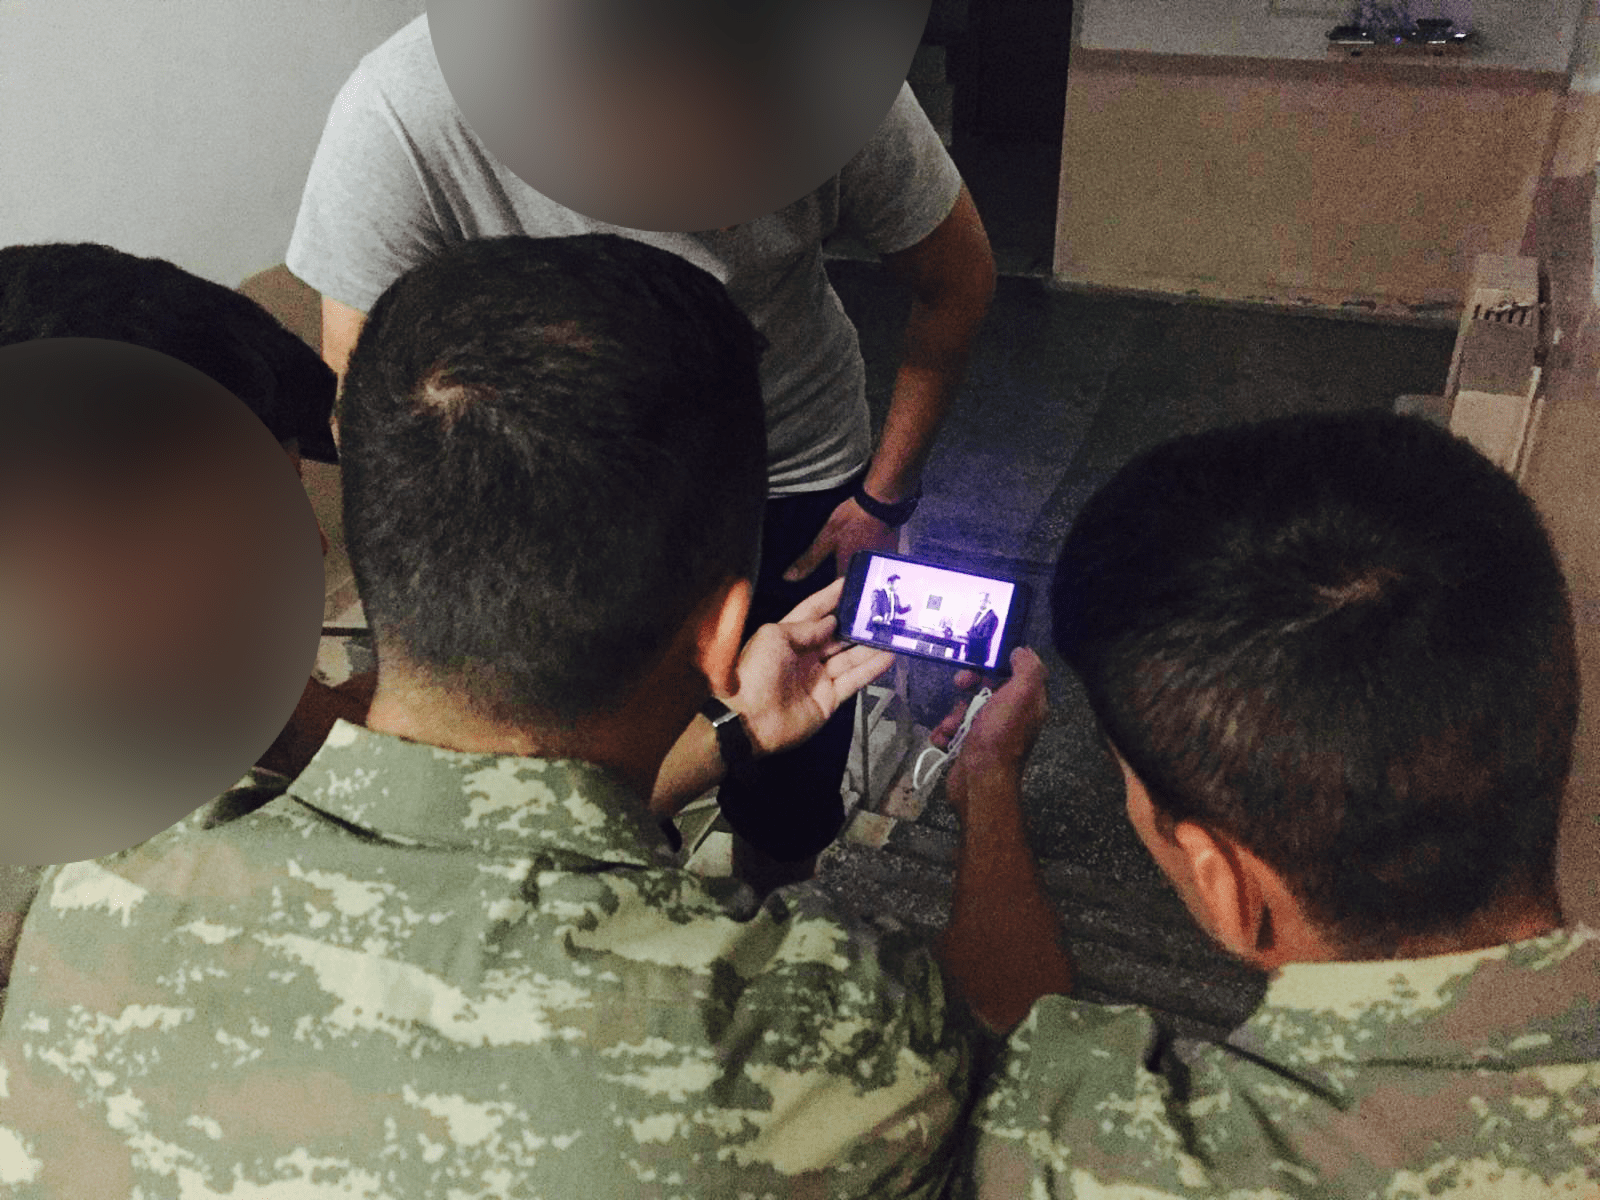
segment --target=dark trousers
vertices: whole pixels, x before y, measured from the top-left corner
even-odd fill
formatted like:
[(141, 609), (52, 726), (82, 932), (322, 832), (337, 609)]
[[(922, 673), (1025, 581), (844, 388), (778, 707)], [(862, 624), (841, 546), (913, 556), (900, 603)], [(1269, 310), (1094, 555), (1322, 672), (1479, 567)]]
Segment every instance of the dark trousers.
[[(779, 862), (798, 862), (816, 855), (836, 838), (845, 820), (841, 789), (853, 735), (856, 700), (852, 696), (814, 737), (797, 748), (759, 760), (755, 776), (748, 784), (726, 778), (718, 791), (721, 811), (734, 831), (756, 848)], [(761, 624), (779, 621), (802, 600), (831, 583), (838, 575), (832, 554), (809, 578), (794, 584), (782, 580), (783, 573), (809, 547), (835, 509), (853, 494), (857, 479), (823, 492), (768, 499), (763, 530), (762, 558), (745, 635), (747, 639)]]

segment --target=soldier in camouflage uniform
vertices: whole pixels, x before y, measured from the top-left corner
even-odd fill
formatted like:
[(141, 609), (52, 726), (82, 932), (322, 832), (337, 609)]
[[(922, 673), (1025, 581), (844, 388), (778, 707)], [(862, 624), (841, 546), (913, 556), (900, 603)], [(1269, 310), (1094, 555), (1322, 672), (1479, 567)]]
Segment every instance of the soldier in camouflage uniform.
[[(140, 257), (93, 243), (45, 243), (0, 247), (0, 347), (53, 337), (109, 339), (157, 350), (206, 373), (226, 387), (263, 421), (299, 468), (302, 457), (331, 464), (338, 459), (329, 428), (337, 377), (314, 351), (250, 298), (160, 259)], [(303, 767), (338, 717), (359, 719), (370, 693), (370, 679), (358, 679), (337, 689), (314, 677), (282, 734), (261, 760), (265, 767), (291, 774)], [(0, 1004), (18, 930), (39, 883), (41, 868), (0, 863)]]
[(735, 880), (708, 880), (677, 868), (658, 820), (712, 785), (739, 748), (698, 711), (710, 689), (724, 698), (756, 754), (799, 743), (891, 659), (833, 638), (837, 583), (739, 647), (760, 525), (765, 463), (756, 333), (711, 277), (675, 256), (623, 238), (475, 240), (407, 273), (379, 301), (354, 355), (341, 406), (347, 539), (379, 655), (379, 680), (365, 727), (338, 722), (310, 764), (292, 780), (255, 778), (146, 843), (105, 859), (51, 868), (25, 925), (0, 1031), (0, 1186), (20, 1197), (936, 1197), (946, 1185), (970, 1090), (976, 1025), (928, 951), (905, 934), (846, 923), (814, 884), (780, 890), (763, 902)]
[[(1203, 928), (1231, 953), (1271, 973), (1263, 1004), (1223, 1042), (1167, 1037), (1146, 1010), (1046, 995), (1031, 1008), (980, 1103), (957, 1196), (1097, 1200), (1488, 1197), (1526, 1200), (1600, 1196), (1600, 937), (1563, 919), (1555, 885), (1555, 843), (1578, 706), (1573, 627), (1561, 571), (1535, 510), (1512, 481), (1465, 443), (1418, 419), (1368, 413), (1280, 421), (1179, 439), (1138, 458), (1092, 499), (1068, 536), (1054, 584), (1056, 644), (1079, 675), (1123, 772), (1130, 822)], [(1043, 710), (1041, 667), (1032, 659), (975, 723), (949, 788), (965, 822), (992, 826), (1015, 798), (1023, 755)]]

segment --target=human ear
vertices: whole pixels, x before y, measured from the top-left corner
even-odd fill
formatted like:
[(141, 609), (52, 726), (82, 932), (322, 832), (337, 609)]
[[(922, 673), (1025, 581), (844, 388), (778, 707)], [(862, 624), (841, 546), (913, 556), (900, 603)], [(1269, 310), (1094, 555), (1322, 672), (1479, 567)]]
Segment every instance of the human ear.
[(1234, 956), (1251, 962), (1258, 956), (1269, 918), (1265, 894), (1253, 868), (1254, 860), (1243, 854), (1225, 835), (1218, 835), (1191, 821), (1178, 823), (1172, 837), (1187, 862), (1192, 895), (1198, 909), (1195, 915), (1208, 932)]
[(737, 691), (737, 667), (744, 640), (744, 630), (752, 598), (752, 586), (746, 578), (728, 580), (712, 594), (700, 611), (696, 643), (697, 664), (716, 696), (731, 696)]

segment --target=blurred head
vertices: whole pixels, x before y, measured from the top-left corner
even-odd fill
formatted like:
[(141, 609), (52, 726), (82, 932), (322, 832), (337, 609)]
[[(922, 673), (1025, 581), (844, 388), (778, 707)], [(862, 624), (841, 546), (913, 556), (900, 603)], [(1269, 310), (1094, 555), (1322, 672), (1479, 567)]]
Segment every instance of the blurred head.
[[(197, 372), (241, 400), (298, 465), (302, 454), (329, 462), (336, 460), (328, 428), (337, 378), (309, 346), (248, 297), (166, 262), (91, 243), (45, 243), (0, 247), (0, 348), (29, 344), (36, 371), (55, 370), (51, 410), (6, 408), (4, 462), (7, 557), (30, 563), (28, 578), (41, 600), (105, 665), (114, 662), (107, 645), (137, 664), (172, 656), (155, 630), (171, 627), (173, 637), (197, 644), (211, 589), (246, 570), (229, 566), (226, 549), (263, 557), (260, 540), (246, 535), (247, 516), (230, 506), (240, 467), (223, 445), (233, 446), (230, 414), (213, 411), (217, 395), (198, 388)], [(108, 343), (124, 343), (177, 361), (121, 356)], [(127, 386), (95, 389), (92, 380), (119, 376)], [(205, 572), (182, 568), (185, 557), (211, 564)], [(147, 668), (129, 666), (129, 678), (149, 678)], [(200, 493), (214, 498), (204, 507), (189, 502)], [(234, 537), (218, 528), (232, 520)], [(214, 602), (212, 616), (230, 607)]]
[(45, 338), (91, 338), (111, 340), (158, 351), (203, 373), (233, 394), (265, 424), (299, 468), (303, 457), (330, 464), (338, 461), (329, 426), (338, 378), (314, 350), (250, 298), (158, 258), (144, 258), (95, 243), (45, 243), (0, 247), (0, 347)]
[(879, 128), (902, 88), (930, 9), (930, 0), (865, 0), (820, 4), (812, 0), (431, 0), (427, 25), (440, 70), (462, 114), (497, 160), (555, 202), (608, 224), (631, 229), (709, 231), (756, 219), (797, 202), (844, 168)]
[(159, 351), (204, 373), (240, 399), (288, 449), (322, 462), (337, 462), (328, 426), (338, 379), (316, 353), (250, 298), (157, 258), (141, 258), (101, 244), (50, 243), (0, 247), (0, 346), (44, 338), (105, 338)]
[[(228, 786), (284, 725), (311, 672), (325, 594), (312, 510), (284, 455), (298, 464), (300, 451), (333, 458), (327, 423), (336, 380), (317, 354), (248, 298), (168, 264), (96, 245), (46, 244), (0, 248), (0, 707), (5, 710), (2, 793), (22, 796), (42, 770), (61, 815), (40, 825), (87, 829), (99, 822), (97, 797), (110, 800), (109, 823), (121, 831), (94, 854), (138, 841), (138, 813), (173, 814), (146, 828), (143, 837)], [(28, 853), (52, 854), (68, 837), (51, 832)]]
[(715, 278), (673, 254), (613, 235), (556, 239), (496, 238), (460, 244), (402, 277), (376, 302), (353, 352), (340, 403), (346, 530), (351, 565), (378, 645), (381, 675), (395, 667), (423, 676), (486, 720), (508, 724), (573, 724), (620, 708), (718, 587), (754, 576), (765, 490), (765, 421), (758, 371), (762, 339)]
[(1424, 421), (1381, 412), (1285, 419), (1180, 438), (1137, 457), (1091, 499), (1066, 539), (1053, 586), (1056, 646), (1084, 681), (1091, 705), (1125, 768), (1133, 823), (1203, 924), (1216, 933), (1220, 917), (1195, 869), (1197, 848), (1233, 863), (1264, 863), (1335, 957), (1388, 958), (1408, 944), (1448, 939), (1494, 911), (1555, 910), (1554, 854), (1579, 700), (1572, 625), (1562, 572), (1534, 507), (1512, 480), (1465, 442)]

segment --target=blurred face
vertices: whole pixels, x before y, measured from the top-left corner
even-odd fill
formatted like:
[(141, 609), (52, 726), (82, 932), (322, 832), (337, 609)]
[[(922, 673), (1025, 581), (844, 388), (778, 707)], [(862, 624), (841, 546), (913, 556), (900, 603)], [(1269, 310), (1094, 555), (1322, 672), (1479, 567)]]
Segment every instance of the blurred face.
[(491, 152), (531, 186), (574, 211), (623, 228), (684, 231), (720, 230), (790, 205), (836, 173), (881, 124), (903, 83), (931, 6), (931, 0), (431, 0), (428, 25), (441, 71), (461, 112)]
[(153, 351), (107, 340), (46, 339), (0, 348), (0, 811), (12, 832), (0, 850), (0, 861), (67, 861), (105, 854), (148, 836), (235, 782), (282, 728), (304, 688), (315, 657), (325, 587), (310, 506), (282, 448), (252, 412), (201, 373)]
[[(11, 649), (38, 672), (37, 686), (63, 699), (74, 696), (91, 709), (137, 707), (139, 697), (176, 676), (201, 677), (239, 656), (229, 636), (252, 605), (252, 556), (269, 540), (270, 510), (230, 481), (233, 465), (215, 456), (188, 455), (181, 444), (123, 459), (116, 455), (41, 457), (8, 478), (0, 511), (0, 567), (4, 574), (5, 625), (27, 643)], [(196, 494), (213, 498), (206, 505), (193, 504)]]
[(630, 177), (700, 179), (708, 190), (737, 192), (742, 178), (754, 167), (766, 167), (779, 148), (766, 135), (776, 119), (771, 100), (753, 80), (716, 55), (690, 45), (670, 45), (622, 54), (598, 64), (591, 75), (574, 83), (573, 141), (582, 141), (590, 167), (606, 187), (626, 188)]

